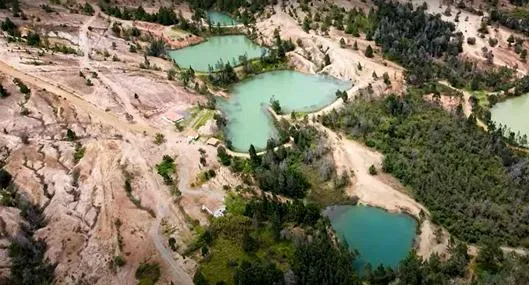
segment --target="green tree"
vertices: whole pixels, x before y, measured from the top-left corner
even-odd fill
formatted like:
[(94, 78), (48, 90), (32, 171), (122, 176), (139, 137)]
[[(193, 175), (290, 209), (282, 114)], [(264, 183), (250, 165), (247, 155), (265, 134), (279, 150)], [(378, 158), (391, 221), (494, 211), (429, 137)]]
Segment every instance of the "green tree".
[(0, 84), (0, 98), (5, 98), (9, 96), (10, 95), (7, 91), (3, 86), (4, 85)]
[(368, 45), (366, 49), (364, 54), (365, 54), (366, 57), (371, 58), (374, 56), (374, 53), (372, 48), (371, 45)]
[(500, 265), (503, 260), (503, 253), (499, 246), (498, 241), (490, 238), (484, 240), (483, 244), (482, 244), (476, 260), (479, 266), (488, 271), (495, 272), (500, 269)]
[(346, 47), (346, 43), (343, 37), (342, 39), (341, 37), (340, 41), (340, 45), (342, 48)]
[(224, 146), (219, 146), (217, 149), (217, 156), (220, 162), (225, 166), (229, 166), (231, 163), (231, 157), (227, 152)]
[(324, 57), (324, 65), (326, 66), (331, 64), (331, 61), (329, 56), (327, 52)]
[(31, 31), (30, 31), (26, 37), (27, 44), (31, 46), (40, 46), (41, 41), (40, 36), (38, 33)]
[(282, 112), (282, 110), (279, 100), (275, 99), (272, 97), (271, 101), (270, 99), (271, 106), (274, 112), (278, 114), (281, 114)]
[(260, 159), (253, 144), (251, 144), (249, 148), (249, 152), (250, 160), (252, 163), (252, 164), (256, 166), (260, 164)]
[(279, 285), (284, 285), (283, 273), (272, 263), (266, 263), (262, 264), (257, 262), (249, 262), (245, 260), (241, 264), (237, 269), (234, 278), (235, 284), (272, 285), (270, 284)]
[(373, 165), (372, 164), (369, 168), (369, 174), (372, 175), (377, 175), (378, 172), (375, 166)]
[(166, 45), (164, 40), (162, 39), (158, 39), (160, 40), (153, 40), (150, 44), (149, 48), (148, 49), (147, 55), (152, 56), (159, 57), (165, 54), (166, 50)]
[(383, 75), (383, 80), (386, 85), (391, 86), (391, 82), (389, 74), (386, 72), (384, 72)]
[(67, 140), (71, 141), (75, 141), (77, 138), (77, 136), (75, 132), (69, 128), (68, 128), (66, 132), (66, 135), (65, 136)]

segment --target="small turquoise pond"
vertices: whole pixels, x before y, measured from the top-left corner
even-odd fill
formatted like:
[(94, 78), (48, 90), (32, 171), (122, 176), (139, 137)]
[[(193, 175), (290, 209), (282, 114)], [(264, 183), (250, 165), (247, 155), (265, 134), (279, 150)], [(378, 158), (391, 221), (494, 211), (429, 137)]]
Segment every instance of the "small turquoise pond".
[(416, 232), (416, 221), (408, 215), (390, 213), (379, 208), (363, 206), (333, 206), (325, 209), (325, 215), (328, 216), (334, 229), (341, 238), (345, 239), (351, 249), (356, 249), (359, 253), (353, 265), (356, 270), (362, 273), (363, 267), (369, 263), (375, 268), (380, 264), (391, 267), (395, 269), (401, 260), (406, 257), (412, 248), (414, 239)]
[(520, 132), (521, 135), (525, 134), (529, 137), (529, 93), (521, 96), (517, 97), (510, 98), (502, 102), (496, 104), (491, 110), (491, 118), (497, 125), (501, 124), (506, 126), (516, 133)]
[(212, 26), (218, 26), (216, 25), (225, 26), (231, 26), (239, 24), (239, 23), (229, 16), (223, 13), (215, 11), (208, 11), (207, 14), (208, 19)]
[(264, 149), (269, 138), (276, 136), (276, 131), (267, 109), (270, 104), (270, 99), (273, 97), (279, 101), (284, 113), (288, 113), (292, 111), (315, 111), (331, 103), (336, 99), (335, 95), (336, 89), (345, 90), (351, 88), (351, 83), (339, 80), (331, 76), (319, 75), (310, 75), (289, 70), (277, 71), (260, 74), (233, 86), (229, 100), (219, 100), (219, 106), (229, 120), (226, 129), (226, 136), (230, 139), (235, 150), (246, 152), (252, 143), (258, 149)]
[(266, 50), (266, 49), (252, 42), (245, 35), (232, 35), (228, 36), (216, 36), (206, 39), (208, 40), (197, 45), (176, 50), (172, 50), (168, 52), (169, 57), (175, 60), (178, 65), (183, 68), (187, 68), (190, 66), (197, 71), (207, 72), (209, 70), (208, 65), (215, 67), (216, 63), (221, 60), (225, 63), (229, 62), (235, 65), (239, 64), (239, 56), (245, 55), (250, 59), (260, 57)]

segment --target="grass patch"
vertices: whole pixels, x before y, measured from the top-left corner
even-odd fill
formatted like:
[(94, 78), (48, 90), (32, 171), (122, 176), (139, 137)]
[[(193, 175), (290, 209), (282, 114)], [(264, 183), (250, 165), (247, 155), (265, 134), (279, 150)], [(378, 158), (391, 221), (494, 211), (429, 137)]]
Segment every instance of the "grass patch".
[(191, 126), (194, 130), (198, 130), (200, 127), (204, 126), (207, 121), (213, 119), (215, 112), (216, 111), (208, 109), (204, 109), (198, 112), (198, 113), (192, 122)]
[(221, 237), (220, 237), (214, 241), (210, 249), (210, 259), (202, 263), (201, 267), (201, 271), (210, 282), (210, 284), (215, 284), (218, 282), (223, 281), (227, 284), (233, 284), (233, 277), (235, 270), (235, 265), (241, 263), (241, 261), (250, 259), (245, 253), (239, 244), (234, 241)]
[(478, 99), (479, 104), (482, 108), (487, 109), (489, 108), (488, 92), (481, 90), (477, 90), (479, 91), (470, 91), (471, 94)]
[(289, 263), (292, 259), (294, 255), (295, 250), (293, 244), (287, 241), (280, 241), (278, 242), (274, 241), (273, 233), (268, 225), (267, 227), (259, 228), (257, 238), (259, 241), (259, 249), (256, 253), (256, 256), (261, 260), (266, 260), (271, 261), (277, 265), (281, 270), (285, 271), (289, 269)]
[(237, 215), (243, 215), (245, 210), (246, 205), (243, 199), (239, 196), (235, 194), (231, 193), (230, 192), (226, 198), (225, 197), (225, 202), (226, 208), (228, 212)]

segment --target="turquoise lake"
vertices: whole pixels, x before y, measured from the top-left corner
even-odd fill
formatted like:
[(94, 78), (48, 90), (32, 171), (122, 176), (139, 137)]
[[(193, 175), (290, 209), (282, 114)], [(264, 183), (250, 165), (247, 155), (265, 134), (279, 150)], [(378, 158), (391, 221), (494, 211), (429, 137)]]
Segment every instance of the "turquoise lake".
[(378, 208), (363, 206), (333, 206), (325, 209), (325, 215), (329, 217), (332, 225), (339, 237), (346, 240), (350, 248), (358, 251), (359, 255), (357, 256), (353, 265), (356, 270), (360, 272), (369, 263), (375, 268), (380, 264), (391, 267), (395, 269), (399, 262), (406, 257), (412, 248), (417, 226), (415, 220), (409, 216), (404, 214), (394, 214)]
[(208, 11), (207, 14), (208, 19), (212, 26), (218, 26), (216, 25), (225, 26), (231, 26), (239, 24), (238, 22), (231, 17), (223, 13), (215, 11)]
[(288, 114), (292, 111), (301, 111), (305, 112), (318, 110), (334, 101), (336, 89), (345, 90), (351, 88), (351, 83), (339, 80), (331, 76), (319, 75), (312, 75), (286, 70), (263, 73), (234, 85), (230, 93), (230, 98), (225, 100), (219, 100), (218, 104), (228, 119), (228, 124), (226, 128), (226, 135), (232, 142), (233, 148), (238, 151), (247, 152), (252, 143), (257, 149), (264, 149), (269, 138), (276, 136), (276, 131), (271, 117), (267, 110), (272, 97), (279, 101), (284, 113)]
[(243, 35), (232, 35), (228, 36), (216, 36), (208, 38), (207, 41), (200, 43), (200, 44), (176, 50), (172, 50), (168, 52), (169, 57), (175, 60), (178, 65), (183, 68), (188, 68), (190, 66), (197, 71), (207, 72), (209, 64), (214, 68), (217, 62), (221, 60), (225, 63), (229, 62), (233, 65), (239, 64), (239, 56), (244, 55), (251, 59), (260, 57), (266, 50), (266, 49), (254, 43), (245, 36)]
[(507, 125), (514, 133), (520, 132), (521, 135), (525, 134), (529, 137), (529, 93), (521, 96), (517, 97), (510, 98), (502, 102), (496, 104), (491, 110), (491, 118), (498, 126), (501, 122), (502, 125)]

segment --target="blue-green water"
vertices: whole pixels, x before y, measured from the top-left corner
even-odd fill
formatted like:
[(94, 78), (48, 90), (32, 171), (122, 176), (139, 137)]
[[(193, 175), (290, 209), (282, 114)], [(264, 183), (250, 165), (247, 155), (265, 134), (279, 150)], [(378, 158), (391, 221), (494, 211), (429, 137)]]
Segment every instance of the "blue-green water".
[(334, 206), (326, 209), (325, 214), (330, 218), (332, 226), (339, 236), (346, 240), (351, 249), (356, 249), (359, 253), (353, 265), (355, 269), (361, 272), (365, 265), (369, 263), (375, 268), (380, 264), (395, 268), (402, 259), (406, 257), (409, 252), (412, 248), (416, 230), (416, 221), (407, 215), (390, 213), (379, 208), (363, 206)]
[(329, 104), (335, 100), (335, 93), (338, 89), (345, 90), (351, 87), (351, 83), (339, 80), (330, 76), (305, 74), (298, 72), (286, 70), (263, 73), (235, 85), (231, 90), (230, 99), (219, 101), (219, 107), (226, 115), (228, 119), (226, 130), (227, 137), (231, 140), (235, 150), (242, 151), (247, 151), (252, 143), (258, 149), (265, 148), (267, 140), (271, 137), (276, 136), (276, 131), (267, 109), (270, 104), (270, 99), (273, 97), (280, 102), (283, 112), (287, 114), (292, 111), (312, 111), (317, 110)]
[(168, 56), (175, 60), (178, 65), (183, 68), (187, 68), (190, 66), (197, 71), (207, 72), (209, 64), (214, 68), (217, 62), (222, 59), (224, 63), (230, 62), (234, 65), (239, 64), (239, 56), (245, 55), (250, 59), (260, 57), (266, 50), (266, 49), (254, 43), (245, 36), (243, 35), (232, 35), (228, 36), (216, 36), (208, 38), (206, 41), (194, 46), (187, 47), (182, 49), (174, 50), (169, 51)]
[(517, 97), (510, 98), (502, 102), (496, 104), (491, 110), (491, 116), (492, 120), (498, 124), (506, 125), (508, 127), (514, 132), (516, 133), (520, 132), (521, 135), (525, 135), (529, 136), (529, 93), (521, 96)]
[(236, 25), (239, 23), (226, 14), (215, 11), (208, 11), (207, 14), (208, 19), (212, 26), (218, 26), (216, 25), (225, 26), (231, 26)]

